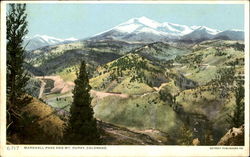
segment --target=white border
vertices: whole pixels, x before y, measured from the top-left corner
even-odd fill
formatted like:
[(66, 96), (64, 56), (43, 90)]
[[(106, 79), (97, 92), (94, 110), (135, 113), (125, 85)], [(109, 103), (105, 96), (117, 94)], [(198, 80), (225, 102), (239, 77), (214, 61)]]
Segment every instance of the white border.
[(174, 1), (168, 0), (170, 1), (154, 0), (155, 1), (149, 0), (140, 0), (136, 1), (126, 0), (119, 1), (121, 0), (115, 0), (107, 1), (102, 0), (96, 1), (97, 0), (89, 1), (75, 1), (71, 0), (65, 1), (54, 1), (56, 0), (46, 1), (41, 0), (39, 1), (23, 1), (19, 0), (21, 1), (7, 1), (1, 2), (6, 4), (9, 3), (35, 3), (40, 4), (38, 3), (51, 4), (69, 4), (73, 3), (80, 4), (247, 4), (248, 2), (248, 0), (226, 0), (222, 1), (214, 0), (196, 0), (192, 1), (188, 0), (178, 0)]
[[(247, 1), (81, 1), (83, 2), (77, 1), (9, 1), (7, 2), (1, 2), (1, 46), (0, 65), (1, 75), (0, 80), (1, 82), (0, 87), (1, 105), (0, 116), (1, 123), (0, 141), (1, 145), (0, 150), (0, 156), (39, 156), (43, 157), (48, 156), (48, 157), (55, 156), (102, 156), (139, 156), (143, 157), (150, 156), (249, 156), (249, 2)], [(5, 9), (7, 3), (17, 3), (62, 3), (97, 4), (244, 4), (245, 8), (245, 54), (245, 109), (245, 146), (240, 147), (228, 146), (159, 146), (104, 146), (107, 148), (103, 150), (94, 150), (86, 149), (88, 146), (84, 146), (85, 149), (73, 149), (73, 146), (71, 146), (71, 150), (63, 150), (58, 149), (52, 150), (44, 149), (47, 147), (65, 147), (62, 145), (5, 145), (6, 137), (5, 133), (6, 125), (6, 119), (5, 121), (6, 113), (6, 99), (5, 101), (6, 93), (6, 49), (6, 27), (5, 25), (6, 21), (5, 17), (6, 17)], [(23, 148), (28, 146), (37, 147), (42, 149), (32, 149), (26, 150)], [(18, 149), (19, 150), (6, 150), (9, 149)], [(239, 149), (232, 149), (237, 148)]]

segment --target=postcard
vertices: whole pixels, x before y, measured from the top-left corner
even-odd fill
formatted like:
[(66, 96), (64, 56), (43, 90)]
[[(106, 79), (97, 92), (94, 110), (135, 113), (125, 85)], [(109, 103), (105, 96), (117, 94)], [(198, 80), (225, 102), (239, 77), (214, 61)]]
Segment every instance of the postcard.
[(249, 1), (90, 1), (6, 1), (1, 3), (1, 135), (1, 157), (16, 156), (142, 156), (249, 156)]

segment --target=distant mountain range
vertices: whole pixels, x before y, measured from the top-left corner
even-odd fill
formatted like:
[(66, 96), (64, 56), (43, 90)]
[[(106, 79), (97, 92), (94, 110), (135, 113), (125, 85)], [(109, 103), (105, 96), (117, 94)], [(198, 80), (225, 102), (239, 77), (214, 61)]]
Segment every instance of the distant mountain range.
[(56, 45), (61, 43), (65, 43), (70, 42), (77, 41), (78, 39), (71, 37), (73, 38), (63, 39), (57, 38), (46, 35), (36, 35), (32, 37), (26, 37), (24, 40), (24, 45), (27, 51), (28, 50), (33, 50), (43, 47), (47, 46)]
[(188, 26), (165, 22), (164, 23), (160, 23), (145, 17), (141, 17), (139, 18), (133, 18), (115, 27), (91, 37), (90, 39), (101, 40), (109, 39), (113, 39), (129, 41), (154, 42), (159, 41), (199, 41), (211, 39), (217, 38), (216, 39), (239, 40), (244, 40), (244, 31), (240, 30), (230, 30), (222, 31), (206, 27), (207, 26)]
[[(142, 17), (138, 18), (133, 18), (110, 29), (103, 32), (97, 34), (91, 37), (87, 38), (87, 40), (120, 40), (130, 42), (146, 42), (148, 43), (153, 42), (164, 41), (168, 41), (197, 42), (211, 39), (234, 40), (244, 40), (244, 31), (235, 29), (222, 31), (206, 27), (207, 26), (193, 26), (181, 25), (167, 22), (161, 23), (157, 22), (146, 17)], [(61, 39), (44, 35), (36, 35), (33, 37), (29, 37), (25, 38), (24, 42), (24, 46), (27, 45), (25, 50), (34, 50), (42, 47), (77, 41), (79, 39), (71, 38), (65, 39)]]

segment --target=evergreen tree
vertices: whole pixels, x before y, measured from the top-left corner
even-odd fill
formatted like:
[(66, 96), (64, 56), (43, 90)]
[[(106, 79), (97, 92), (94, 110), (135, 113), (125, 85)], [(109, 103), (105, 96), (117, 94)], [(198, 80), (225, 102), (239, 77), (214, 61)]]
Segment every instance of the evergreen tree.
[(89, 83), (88, 75), (86, 71), (85, 63), (84, 60), (81, 64), (79, 73), (78, 71), (77, 74), (77, 79), (73, 82), (75, 82), (75, 86), (73, 92), (73, 101), (72, 105), (70, 109), (70, 117), (67, 128), (65, 129), (65, 133), (64, 137), (66, 145), (67, 144), (100, 144), (100, 136), (99, 132), (97, 128), (97, 124), (96, 120), (93, 116), (93, 109), (91, 105), (91, 100), (92, 100), (89, 93), (91, 89), (91, 87)]
[(12, 134), (15, 132), (19, 132), (19, 126), (18, 128), (19, 119), (23, 118), (20, 114), (20, 108), (26, 104), (24, 95), (25, 91), (24, 89), (26, 85), (29, 78), (28, 78), (27, 74), (24, 70), (23, 66), (24, 60), (24, 53), (25, 51), (22, 44), (24, 37), (28, 32), (27, 27), (27, 22), (26, 20), (27, 14), (25, 13), (26, 9), (26, 4), (10, 4), (8, 10), (6, 19), (7, 31), (6, 29), (7, 35), (7, 133)]
[(229, 113), (228, 117), (229, 117), (227, 120), (230, 125), (230, 127), (240, 127), (243, 123), (244, 125), (244, 88), (242, 84), (240, 83), (239, 82), (235, 90), (235, 105), (233, 110), (233, 114), (231, 116)]
[(10, 10), (7, 16), (7, 94), (9, 99), (8, 99), (11, 104), (15, 104), (20, 97), (20, 96), (24, 94), (24, 88), (28, 80), (27, 74), (25, 74), (23, 66), (24, 60), (24, 53), (25, 51), (22, 45), (23, 40), (24, 36), (28, 33), (27, 27), (27, 23), (26, 19), (27, 15), (25, 12), (26, 8), (26, 4), (10, 4)]

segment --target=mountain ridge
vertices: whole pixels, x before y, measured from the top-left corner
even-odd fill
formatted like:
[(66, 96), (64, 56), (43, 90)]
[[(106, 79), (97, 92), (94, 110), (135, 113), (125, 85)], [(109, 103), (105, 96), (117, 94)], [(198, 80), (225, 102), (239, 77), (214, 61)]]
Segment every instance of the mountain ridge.
[(77, 41), (79, 39), (77, 39), (73, 37), (68, 38), (64, 39), (53, 37), (52, 36), (36, 34), (32, 37), (25, 37), (24, 41), (25, 49), (28, 50), (32, 51), (33, 50), (38, 49), (43, 47), (48, 46), (56, 45), (61, 43), (65, 43)]
[(128, 41), (144, 41), (154, 42), (158, 41), (181, 40), (190, 40), (194, 41), (203, 39), (204, 40), (209, 39), (218, 38), (223, 35), (223, 36), (227, 36), (230, 40), (244, 40), (244, 31), (240, 30), (230, 29), (232, 30), (225, 30), (223, 31), (214, 29), (204, 26), (190, 26), (177, 24), (166, 22), (160, 23), (143, 16), (139, 18), (133, 18), (112, 28), (97, 34), (89, 38), (94, 40), (109, 39), (116, 39)]
[(65, 39), (56, 38), (51, 36), (38, 34), (32, 37), (26, 37), (24, 41), (24, 45), (26, 50), (30, 51), (44, 47), (80, 41), (90, 40), (95, 41), (111, 40), (115, 40), (127, 42), (139, 42), (143, 43), (162, 42), (197, 42), (214, 39), (231, 40), (244, 40), (244, 31), (237, 29), (229, 29), (221, 31), (222, 30), (213, 29), (206, 26), (191, 26), (183, 25), (167, 22), (162, 23), (155, 21), (143, 16), (139, 18), (132, 18), (120, 24), (105, 31), (96, 34), (90, 37), (84, 38), (80, 40), (72, 37)]

